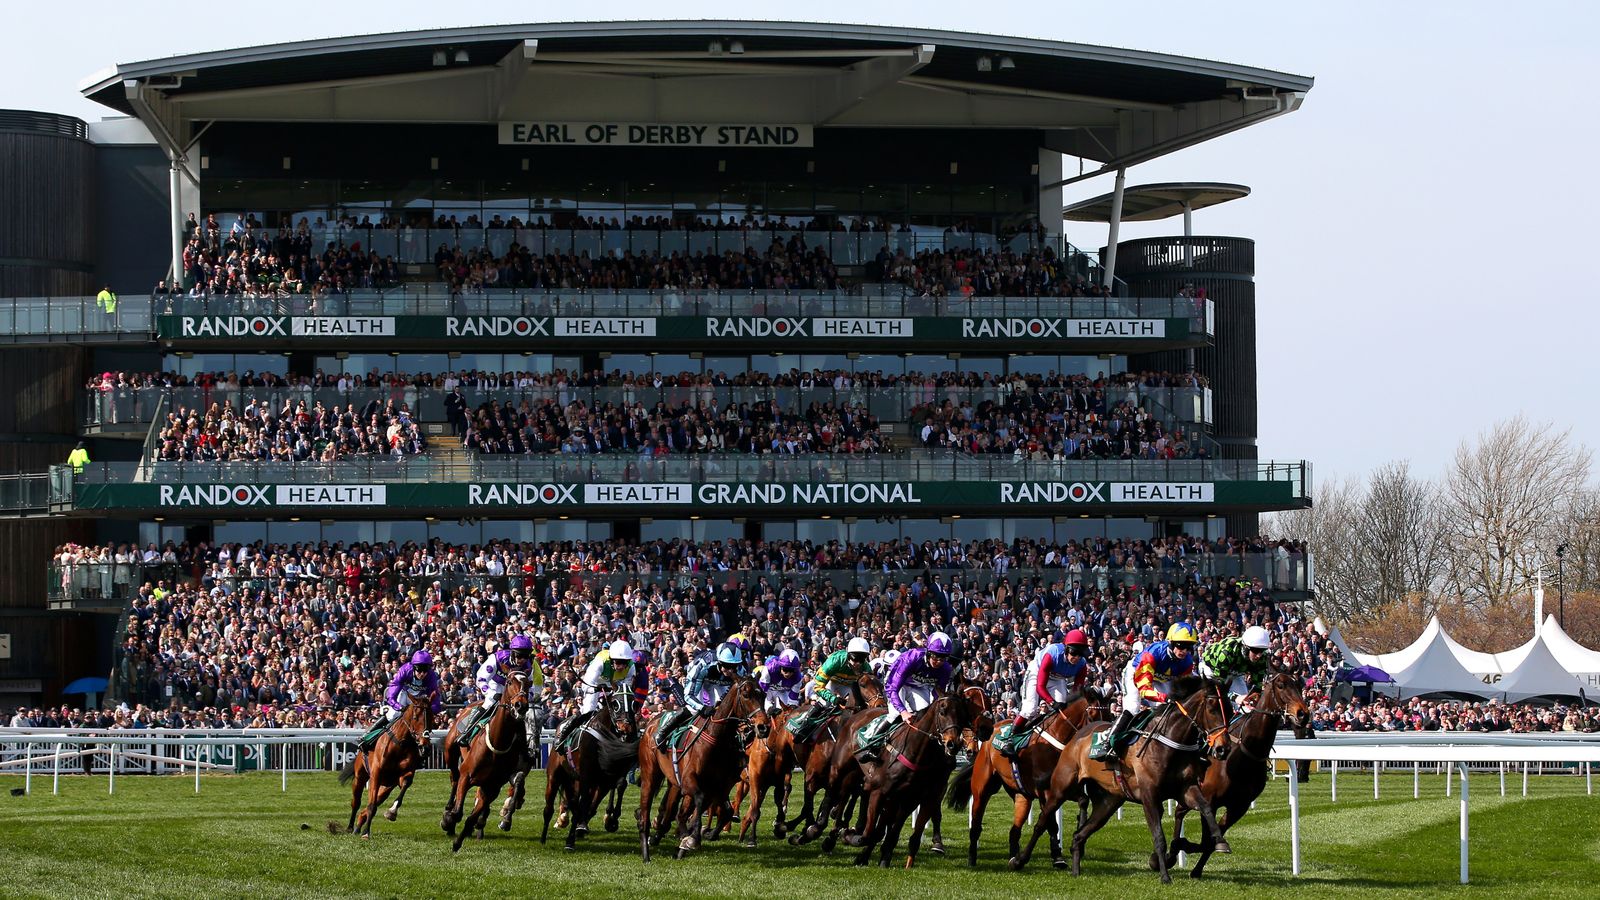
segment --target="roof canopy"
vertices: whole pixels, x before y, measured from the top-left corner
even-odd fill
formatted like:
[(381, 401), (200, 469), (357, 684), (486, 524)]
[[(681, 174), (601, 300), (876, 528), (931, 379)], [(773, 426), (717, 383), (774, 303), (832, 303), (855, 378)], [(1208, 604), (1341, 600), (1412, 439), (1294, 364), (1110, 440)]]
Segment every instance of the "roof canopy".
[(1542, 629), (1540, 636), (1532, 642), (1521, 663), (1495, 686), (1510, 703), (1541, 697), (1580, 697), (1586, 686), (1560, 663), (1550, 649), (1545, 639), (1545, 633)]
[(91, 99), (145, 121), (161, 142), (184, 152), (199, 123), (217, 121), (416, 122), (431, 123), (560, 122), (798, 124), (825, 127), (1033, 129), (1044, 147), (1117, 167), (1140, 162), (1297, 109), (1313, 79), (1245, 66), (1155, 53), (1034, 39), (908, 28), (765, 21), (656, 21), (503, 25), (355, 36), (203, 53), (119, 65), (88, 79), (82, 92)]
[[(1185, 182), (1140, 185), (1125, 188), (1121, 220), (1127, 222), (1156, 221), (1182, 214), (1186, 204), (1191, 211), (1249, 196), (1250, 189), (1245, 185), (1218, 183)], [(1113, 194), (1108, 193), (1067, 206), (1063, 211), (1063, 217), (1071, 221), (1094, 222), (1110, 222)]]
[(1407, 667), (1397, 670), (1381, 667), (1391, 675), (1402, 697), (1442, 693), (1468, 695), (1486, 698), (1500, 692), (1491, 689), (1467, 670), (1455, 656), (1443, 631), (1434, 618), (1426, 633), (1431, 635), (1428, 643)]

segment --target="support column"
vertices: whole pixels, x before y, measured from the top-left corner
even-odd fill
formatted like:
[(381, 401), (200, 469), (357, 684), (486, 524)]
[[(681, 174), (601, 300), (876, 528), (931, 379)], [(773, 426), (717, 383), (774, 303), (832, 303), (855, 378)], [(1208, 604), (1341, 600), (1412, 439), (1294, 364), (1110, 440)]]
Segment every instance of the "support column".
[(184, 246), (183, 233), (185, 218), (182, 206), (183, 160), (174, 157), (170, 161), (170, 185), (171, 243), (172, 253), (170, 277), (181, 278), (183, 273), (182, 260)]
[(1114, 288), (1117, 248), (1124, 200), (1126, 168), (1119, 168), (1116, 173), (1109, 224), (1108, 242), (1105, 261), (1104, 285), (1109, 289)]
[(1184, 253), (1185, 267), (1193, 268), (1193, 246), (1190, 240), (1193, 234), (1192, 223), (1192, 206), (1190, 201), (1186, 200), (1183, 203), (1183, 232), (1185, 240)]

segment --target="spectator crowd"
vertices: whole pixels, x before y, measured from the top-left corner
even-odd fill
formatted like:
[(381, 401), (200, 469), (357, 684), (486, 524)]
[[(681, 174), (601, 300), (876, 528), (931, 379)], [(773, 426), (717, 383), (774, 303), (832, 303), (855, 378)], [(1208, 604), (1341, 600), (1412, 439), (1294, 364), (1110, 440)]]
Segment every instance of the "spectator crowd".
[(216, 401), (203, 408), (179, 406), (169, 411), (157, 428), (155, 461), (279, 462), (334, 461), (362, 457), (406, 458), (423, 452), (423, 440), (419, 426), (405, 405), (373, 399), (358, 410), (354, 403), (325, 405), (321, 401), (289, 400), (277, 404), (250, 398), (239, 408)]

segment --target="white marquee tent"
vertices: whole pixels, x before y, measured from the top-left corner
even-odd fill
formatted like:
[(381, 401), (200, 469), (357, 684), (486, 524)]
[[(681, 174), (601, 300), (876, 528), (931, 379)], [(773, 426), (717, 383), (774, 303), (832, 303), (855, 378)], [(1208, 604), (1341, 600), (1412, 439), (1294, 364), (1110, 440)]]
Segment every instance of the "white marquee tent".
[[(1400, 697), (1442, 693), (1462, 694), (1488, 698), (1497, 692), (1470, 672), (1456, 656), (1437, 619), (1433, 619), (1423, 634), (1430, 639), (1408, 666), (1396, 670), (1377, 664), (1394, 679), (1394, 685), (1383, 685), (1376, 688), (1385, 694), (1394, 689)], [(1402, 652), (1410, 653), (1416, 644)]]
[(1550, 649), (1541, 630), (1541, 636), (1534, 640), (1531, 647), (1516, 669), (1492, 687), (1509, 702), (1518, 702), (1540, 697), (1580, 697), (1586, 688), (1585, 684), (1562, 666)]
[(1572, 639), (1562, 628), (1554, 616), (1548, 616), (1540, 629), (1540, 638), (1563, 669), (1573, 675), (1586, 686), (1591, 694), (1600, 694), (1600, 652), (1584, 647)]

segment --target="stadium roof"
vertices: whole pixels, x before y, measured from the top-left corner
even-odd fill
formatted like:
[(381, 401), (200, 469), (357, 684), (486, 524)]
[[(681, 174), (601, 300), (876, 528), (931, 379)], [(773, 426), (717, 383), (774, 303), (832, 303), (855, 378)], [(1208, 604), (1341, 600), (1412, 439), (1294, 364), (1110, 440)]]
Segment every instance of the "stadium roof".
[[(1183, 214), (1186, 203), (1191, 211), (1245, 197), (1251, 192), (1246, 185), (1193, 182), (1150, 184), (1125, 188), (1121, 220), (1125, 222), (1156, 221)], [(1069, 205), (1063, 211), (1063, 218), (1070, 221), (1093, 222), (1110, 222), (1113, 194), (1108, 193)]]
[(353, 36), (210, 52), (123, 64), (91, 77), (81, 89), (88, 98), (145, 121), (163, 144), (183, 150), (198, 128), (211, 121), (298, 121), (480, 123), (534, 120), (649, 123), (809, 124), (817, 127), (1018, 128), (1039, 130), (1043, 147), (1116, 167), (1140, 162), (1297, 109), (1312, 78), (1221, 62), (1080, 44), (912, 28), (769, 21), (631, 21), (487, 26)]

